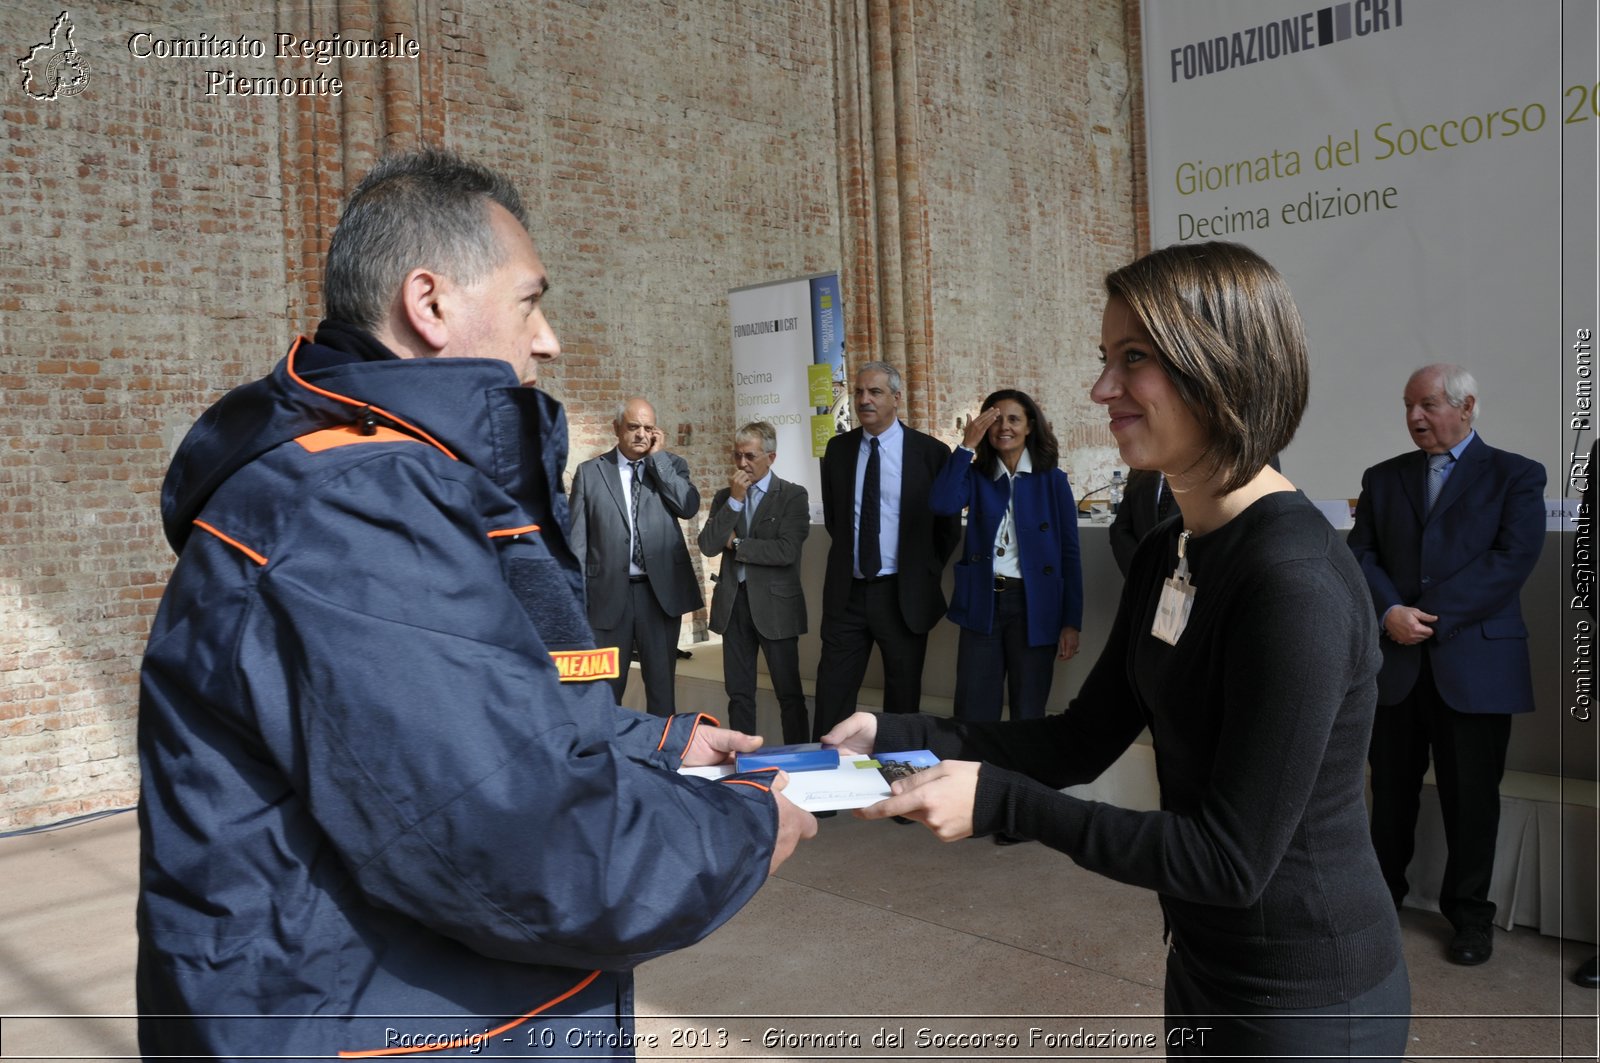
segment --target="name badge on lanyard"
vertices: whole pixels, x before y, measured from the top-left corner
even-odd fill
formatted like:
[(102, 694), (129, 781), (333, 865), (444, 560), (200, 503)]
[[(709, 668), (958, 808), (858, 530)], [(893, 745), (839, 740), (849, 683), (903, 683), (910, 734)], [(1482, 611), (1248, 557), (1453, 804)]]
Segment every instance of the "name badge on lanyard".
[(1176, 645), (1186, 627), (1192, 609), (1195, 591), (1191, 583), (1186, 553), (1187, 542), (1192, 534), (1188, 531), (1180, 533), (1178, 541), (1178, 563), (1173, 575), (1164, 580), (1156, 615), (1152, 624), (1151, 634), (1169, 644)]

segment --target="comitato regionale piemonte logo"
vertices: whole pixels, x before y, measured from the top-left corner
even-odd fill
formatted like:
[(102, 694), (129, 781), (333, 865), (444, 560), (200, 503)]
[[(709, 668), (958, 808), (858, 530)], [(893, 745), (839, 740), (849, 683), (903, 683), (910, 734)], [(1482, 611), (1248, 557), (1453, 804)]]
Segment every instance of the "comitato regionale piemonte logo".
[(63, 11), (52, 26), (49, 39), (31, 48), (28, 55), (17, 62), (23, 73), (23, 89), (30, 98), (43, 101), (54, 101), (61, 97), (76, 96), (86, 88), (89, 80), (88, 68), (73, 42), (74, 27), (69, 11)]

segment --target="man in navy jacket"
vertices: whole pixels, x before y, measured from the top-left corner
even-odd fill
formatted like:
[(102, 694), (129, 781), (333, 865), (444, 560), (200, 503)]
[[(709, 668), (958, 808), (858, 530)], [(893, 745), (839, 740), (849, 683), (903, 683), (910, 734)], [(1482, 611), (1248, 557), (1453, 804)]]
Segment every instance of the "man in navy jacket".
[(161, 498), (167, 537), (179, 555), (148, 644), (140, 683), (141, 877), (137, 987), (141, 1052), (155, 1058), (333, 1058), (443, 1049), (455, 1054), (632, 1058), (632, 967), (698, 940), (738, 910), (816, 822), (758, 778), (733, 786), (682, 777), (675, 770), (760, 744), (691, 715), (655, 719), (618, 708), (607, 683), (623, 665), (615, 648), (596, 647), (585, 617), (559, 482), (568, 444), (561, 406), (531, 386), (539, 363), (560, 352), (540, 305), (547, 283), (515, 190), (499, 176), (440, 151), (385, 159), (354, 191), (329, 248), (326, 320), (265, 378), (231, 391), (193, 426), (168, 473)]
[(1418, 449), (1368, 469), (1348, 542), (1367, 578), (1383, 633), (1378, 710), (1369, 754), (1373, 795), (1372, 832), (1376, 852), (1397, 907), (1405, 897), (1421, 783), (1431, 751), (1448, 849), (1439, 907), (1455, 929), (1448, 958), (1470, 966), (1490, 959), (1495, 906), (1488, 898), (1499, 813), (1498, 786), (1504, 770), (1512, 715), (1534, 709), (1526, 628), (1520, 610), (1520, 592), (1538, 558), (1544, 539), (1544, 468), (1526, 458), (1488, 446), (1473, 430), (1478, 386), (1466, 369), (1434, 364), (1415, 371), (1404, 390), (1407, 426)]

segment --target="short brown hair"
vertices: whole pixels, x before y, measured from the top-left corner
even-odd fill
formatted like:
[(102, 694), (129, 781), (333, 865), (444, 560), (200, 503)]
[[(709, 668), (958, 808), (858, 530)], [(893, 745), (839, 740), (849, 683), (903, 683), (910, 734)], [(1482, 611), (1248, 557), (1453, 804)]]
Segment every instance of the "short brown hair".
[(1105, 277), (1107, 293), (1124, 299), (1151, 335), (1164, 368), (1184, 402), (1208, 436), (1208, 445), (1200, 461), (1210, 463), (1221, 477), (1220, 494), (1241, 488), (1291, 442), (1307, 404), (1309, 372), (1303, 322), (1282, 275), (1254, 251), (1234, 243), (1177, 244), (1150, 253)]

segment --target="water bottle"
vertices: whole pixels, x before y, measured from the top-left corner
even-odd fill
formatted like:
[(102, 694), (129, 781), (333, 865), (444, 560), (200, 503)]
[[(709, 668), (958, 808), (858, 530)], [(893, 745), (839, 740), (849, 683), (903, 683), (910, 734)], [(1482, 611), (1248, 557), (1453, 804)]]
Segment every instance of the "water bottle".
[(1123, 499), (1124, 482), (1121, 470), (1116, 470), (1113, 474), (1113, 478), (1108, 489), (1109, 508), (1112, 514), (1116, 514)]

